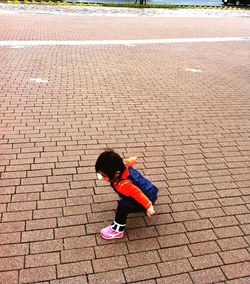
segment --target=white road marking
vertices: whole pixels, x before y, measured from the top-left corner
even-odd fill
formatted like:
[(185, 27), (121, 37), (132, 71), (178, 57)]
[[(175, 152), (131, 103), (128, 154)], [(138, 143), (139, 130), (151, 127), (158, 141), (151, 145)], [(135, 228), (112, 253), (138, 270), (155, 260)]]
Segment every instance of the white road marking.
[(48, 80), (46, 80), (39, 78), (30, 78), (30, 81), (36, 83), (48, 83)]
[(202, 71), (198, 69), (186, 68), (185, 70), (189, 72), (199, 73)]
[(160, 44), (193, 43), (199, 43), (222, 42), (233, 42), (246, 41), (250, 41), (250, 36), (243, 37), (220, 37), (198, 38), (186, 38), (152, 39), (144, 39), (122, 40), (67, 40), (69, 41), (61, 40), (24, 40), (14, 41), (16, 40), (10, 41), (0, 41), (0, 46), (85, 46), (89, 45), (93, 46), (98, 45), (130, 45), (153, 44)]
[(20, 49), (25, 47), (22, 45), (18, 45), (16, 46), (12, 46), (9, 48), (16, 49)]

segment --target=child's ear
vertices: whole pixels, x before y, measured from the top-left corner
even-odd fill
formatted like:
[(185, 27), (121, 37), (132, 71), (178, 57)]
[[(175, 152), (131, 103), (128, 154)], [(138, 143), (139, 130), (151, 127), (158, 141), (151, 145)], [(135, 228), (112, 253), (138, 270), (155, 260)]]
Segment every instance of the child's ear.
[(120, 171), (117, 171), (115, 174), (115, 178), (119, 177), (120, 175)]

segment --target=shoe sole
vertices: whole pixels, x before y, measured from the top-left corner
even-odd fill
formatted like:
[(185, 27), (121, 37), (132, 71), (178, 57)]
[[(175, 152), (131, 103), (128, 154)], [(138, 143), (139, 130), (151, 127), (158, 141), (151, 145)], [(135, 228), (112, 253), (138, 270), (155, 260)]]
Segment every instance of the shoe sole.
[(109, 240), (116, 239), (124, 237), (124, 235), (120, 236), (110, 237), (112, 238), (107, 237), (100, 233), (100, 236), (104, 239)]

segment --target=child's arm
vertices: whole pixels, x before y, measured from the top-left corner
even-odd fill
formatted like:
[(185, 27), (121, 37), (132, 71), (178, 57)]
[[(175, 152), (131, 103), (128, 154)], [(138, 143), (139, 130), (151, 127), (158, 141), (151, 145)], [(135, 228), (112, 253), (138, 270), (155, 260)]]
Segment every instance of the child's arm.
[(124, 195), (128, 197), (132, 197), (134, 199), (144, 207), (148, 210), (152, 205), (152, 203), (142, 191), (130, 181), (126, 180), (121, 182), (120, 182), (116, 188), (117, 191)]
[(154, 214), (155, 214), (155, 212), (153, 206), (151, 205), (147, 210), (147, 216), (150, 217)]
[(137, 157), (131, 157), (129, 158), (123, 160), (123, 161), (125, 165), (130, 166), (131, 166), (131, 167), (135, 165)]

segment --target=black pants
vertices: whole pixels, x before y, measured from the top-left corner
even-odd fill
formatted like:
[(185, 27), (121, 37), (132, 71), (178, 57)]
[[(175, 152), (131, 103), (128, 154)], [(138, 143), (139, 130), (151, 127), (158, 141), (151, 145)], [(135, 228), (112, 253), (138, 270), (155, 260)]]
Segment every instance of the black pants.
[(138, 207), (136, 208), (131, 207), (124, 205), (119, 202), (118, 201), (118, 206), (116, 211), (115, 222), (121, 225), (124, 225), (124, 228), (127, 220), (127, 218), (128, 214), (131, 213), (144, 212), (147, 210), (144, 207), (138, 204)]

